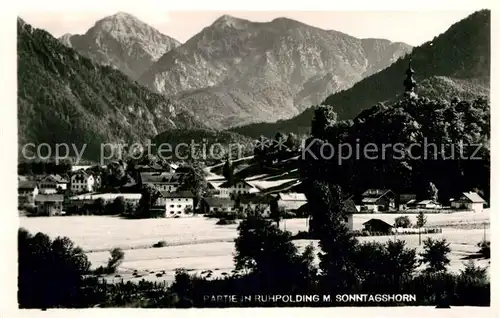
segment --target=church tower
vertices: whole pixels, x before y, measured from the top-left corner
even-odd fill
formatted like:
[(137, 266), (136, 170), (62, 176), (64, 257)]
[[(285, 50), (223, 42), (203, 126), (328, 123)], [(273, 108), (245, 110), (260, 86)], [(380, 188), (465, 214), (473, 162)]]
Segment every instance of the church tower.
[(410, 55), (410, 60), (408, 65), (408, 69), (406, 71), (406, 77), (403, 83), (405, 88), (405, 94), (416, 97), (415, 89), (416, 87), (416, 82), (412, 75), (416, 74), (411, 65), (412, 61), (412, 57)]

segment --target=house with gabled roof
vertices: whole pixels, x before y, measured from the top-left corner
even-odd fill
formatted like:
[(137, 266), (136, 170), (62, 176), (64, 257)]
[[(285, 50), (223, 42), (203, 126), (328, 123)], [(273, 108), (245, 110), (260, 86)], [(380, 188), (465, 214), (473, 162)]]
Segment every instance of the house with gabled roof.
[(277, 205), (277, 208), (286, 212), (295, 212), (300, 208), (307, 203), (307, 199), (304, 193), (300, 193), (290, 192), (288, 193), (278, 193), (276, 196), (275, 201)]
[(160, 191), (160, 195), (155, 205), (164, 207), (165, 211), (165, 217), (169, 218), (172, 217), (179, 217), (194, 216), (194, 194), (190, 191), (180, 191), (174, 192), (164, 191)]
[(56, 193), (60, 191), (66, 190), (69, 183), (69, 181), (61, 176), (57, 174), (50, 174), (40, 179), (39, 184), (40, 193), (51, 194)]
[(235, 205), (235, 201), (227, 197), (207, 197), (202, 199), (200, 204), (201, 210), (203, 214), (211, 215), (218, 214), (235, 214), (236, 212)]
[(35, 181), (21, 180), (18, 183), (18, 206), (21, 207), (29, 206), (33, 207), (35, 204), (35, 198), (39, 193), (39, 189), (37, 184)]
[(390, 234), (392, 230), (393, 226), (384, 221), (380, 219), (377, 219), (373, 218), (363, 223), (364, 229), (365, 231), (374, 232), (379, 232), (387, 234)]
[(386, 189), (369, 189), (362, 193), (361, 208), (361, 212), (387, 212), (395, 208), (395, 198), (396, 196), (393, 191)]
[(263, 217), (270, 217), (270, 205), (273, 199), (274, 198), (268, 195), (254, 194), (248, 194), (246, 195), (241, 195), (235, 199), (237, 207), (244, 211), (249, 209), (253, 211), (259, 211)]
[(93, 192), (95, 189), (95, 179), (93, 175), (92, 174), (82, 170), (81, 170), (74, 172), (71, 177), (71, 191), (75, 193), (86, 193)]
[(140, 174), (141, 186), (150, 185), (156, 187), (159, 191), (176, 192), (183, 182), (186, 176), (186, 173), (178, 173), (164, 172), (158, 173), (144, 172)]
[(231, 197), (234, 198), (240, 195), (255, 193), (261, 192), (254, 186), (248, 182), (242, 179), (233, 181), (232, 183), (228, 181), (224, 182), (218, 186), (218, 192), (217, 197), (223, 197), (227, 198)]
[(484, 206), (486, 202), (478, 193), (474, 192), (464, 192), (457, 200), (453, 200), (451, 203), (451, 207), (454, 209), (465, 209), (470, 210), (476, 212), (481, 212), (484, 210)]
[(35, 198), (36, 209), (38, 215), (52, 216), (57, 215), (61, 215), (63, 211), (63, 207), (64, 195), (60, 194), (38, 194)]

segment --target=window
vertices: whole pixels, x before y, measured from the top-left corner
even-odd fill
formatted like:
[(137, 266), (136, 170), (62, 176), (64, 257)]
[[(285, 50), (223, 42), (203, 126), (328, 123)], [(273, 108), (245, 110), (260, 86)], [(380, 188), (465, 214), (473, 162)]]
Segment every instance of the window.
[(173, 203), (171, 206), (170, 204), (170, 208), (174, 208), (174, 207)]
[(181, 208), (181, 205), (177, 205), (178, 208)]
[(171, 211), (170, 214), (174, 214), (174, 211)]

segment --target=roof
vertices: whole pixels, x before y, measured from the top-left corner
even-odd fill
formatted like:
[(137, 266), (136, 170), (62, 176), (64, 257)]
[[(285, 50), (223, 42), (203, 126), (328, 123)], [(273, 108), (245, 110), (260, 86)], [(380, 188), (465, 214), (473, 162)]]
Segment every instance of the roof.
[(411, 201), (416, 199), (416, 194), (401, 194), (399, 200), (400, 204), (406, 204), (410, 202)]
[(363, 223), (363, 225), (367, 225), (368, 224), (378, 226), (385, 226), (392, 227), (392, 225), (380, 219), (377, 219), (373, 218)]
[(343, 201), (342, 204), (344, 212), (350, 214), (358, 212), (357, 208), (356, 207), (355, 202), (351, 199), (347, 199)]
[(279, 193), (278, 196), (279, 199), (283, 201), (307, 201), (305, 194), (301, 193)]
[(144, 173), (140, 173), (140, 175), (142, 183), (166, 184), (181, 184), (186, 174), (182, 173), (172, 173), (166, 172), (160, 173), (156, 173), (142, 172)]
[(208, 197), (203, 199), (203, 201), (205, 201), (207, 205), (212, 206), (232, 206), (234, 205), (234, 201), (229, 198), (217, 197)]
[(469, 201), (473, 203), (485, 203), (485, 200), (479, 196), (480, 195), (475, 192), (464, 192), (463, 195)]
[(32, 181), (26, 181), (20, 180), (18, 183), (18, 189), (34, 190), (37, 186), (36, 182)]
[(38, 202), (62, 202), (64, 199), (64, 195), (60, 194), (40, 194), (36, 196), (35, 201)]
[(245, 183), (243, 184), (250, 186), (248, 187), (254, 188), (254, 186), (246, 181), (244, 180), (235, 180), (231, 185), (229, 181), (226, 181), (219, 185), (219, 188), (228, 188), (233, 186), (239, 183)]
[(74, 200), (95, 200), (101, 198), (104, 200), (111, 201), (109, 200), (114, 200), (118, 197), (122, 197), (127, 200), (138, 200), (142, 197), (140, 193), (99, 193), (97, 194), (83, 194), (74, 196), (69, 199)]
[(425, 204), (423, 205), (432, 204), (439, 204), (439, 203), (433, 200), (423, 200), (416, 203), (418, 205)]
[(391, 190), (387, 189), (369, 189), (362, 193), (362, 197), (380, 198), (381, 197), (389, 193), (389, 192), (393, 194), (393, 193)]
[(44, 178), (41, 180), (46, 180), (48, 179), (53, 181), (57, 183), (68, 183), (68, 180), (65, 179), (61, 176), (57, 174), (51, 174), (49, 175), (48, 175)]
[(192, 192), (190, 191), (182, 191), (172, 192), (164, 191), (160, 191), (161, 196), (164, 198), (193, 198), (194, 196)]

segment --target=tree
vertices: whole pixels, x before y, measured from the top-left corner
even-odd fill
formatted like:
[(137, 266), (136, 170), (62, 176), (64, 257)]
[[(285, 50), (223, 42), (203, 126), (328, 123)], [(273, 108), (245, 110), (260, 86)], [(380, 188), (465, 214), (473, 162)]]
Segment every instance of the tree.
[(429, 273), (446, 272), (446, 267), (450, 262), (448, 255), (451, 251), (449, 244), (446, 239), (438, 240), (434, 240), (428, 237), (424, 242), (424, 251), (420, 255), (422, 258), (421, 263), (426, 263), (428, 267), (424, 270)]
[(295, 286), (304, 286), (314, 277), (315, 273), (312, 265), (311, 248), (308, 248), (303, 254), (299, 254), (297, 248), (293, 243), (289, 232), (282, 231), (268, 221), (257, 215), (251, 215), (241, 222), (238, 227), (238, 236), (235, 240), (235, 245), (236, 253), (234, 257), (236, 270), (245, 270), (249, 275), (253, 275), (256, 281), (259, 285), (259, 292), (284, 291), (289, 290)]
[(108, 260), (107, 268), (109, 273), (114, 273), (118, 267), (123, 261), (125, 255), (121, 248), (113, 248), (110, 252), (110, 257)]
[(289, 133), (286, 140), (285, 145), (287, 147), (291, 150), (294, 151), (298, 150), (300, 147), (300, 141), (296, 134), (292, 133)]
[(101, 215), (104, 213), (105, 207), (105, 202), (103, 198), (99, 198), (95, 199), (93, 204), (93, 208), (96, 214)]
[(327, 135), (328, 130), (337, 122), (337, 114), (333, 110), (332, 106), (322, 105), (317, 107), (314, 112), (314, 116), (311, 125), (311, 133), (313, 137), (321, 139), (325, 139)]
[(401, 217), (397, 217), (395, 220), (394, 226), (396, 227), (403, 228), (407, 228), (411, 227), (411, 222), (408, 216), (399, 216)]
[(427, 217), (424, 215), (423, 211), (420, 211), (417, 216), (417, 220), (416, 225), (419, 229), (419, 245), (421, 245), (421, 228), (424, 227), (427, 221)]
[(234, 169), (231, 162), (229, 158), (228, 158), (225, 163), (222, 170), (222, 173), (225, 178), (230, 185), (233, 185), (234, 181)]
[(147, 218), (154, 217), (153, 212), (152, 214), (152, 209), (160, 195), (159, 191), (155, 186), (151, 185), (147, 185), (143, 187), (140, 200), (139, 200), (136, 212), (136, 216), (140, 218)]
[(119, 196), (113, 201), (112, 206), (112, 211), (109, 211), (113, 214), (116, 214), (121, 215), (125, 214), (126, 208), (126, 202), (123, 196)]
[(428, 199), (436, 201), (438, 200), (438, 190), (434, 183), (430, 182), (428, 186), (427, 193)]
[(81, 292), (84, 281), (83, 276), (88, 273), (91, 265), (82, 249), (74, 246), (73, 242), (68, 237), (59, 237), (52, 241), (48, 236), (42, 233), (38, 233), (34, 236), (24, 229), (19, 229), (18, 234), (18, 299), (20, 308), (36, 308), (75, 307), (83, 306), (82, 301), (83, 296)]
[(277, 200), (272, 200), (270, 204), (270, 216), (272, 220), (276, 222), (276, 225), (279, 229), (280, 222), (285, 213), (285, 211), (281, 208), (279, 206)]
[(176, 172), (185, 173), (185, 175), (179, 188), (180, 191), (190, 191), (195, 195), (194, 202), (194, 207), (196, 207), (204, 194), (207, 190), (206, 171), (205, 173), (204, 167), (201, 162), (195, 161), (191, 161), (188, 165), (178, 168)]

